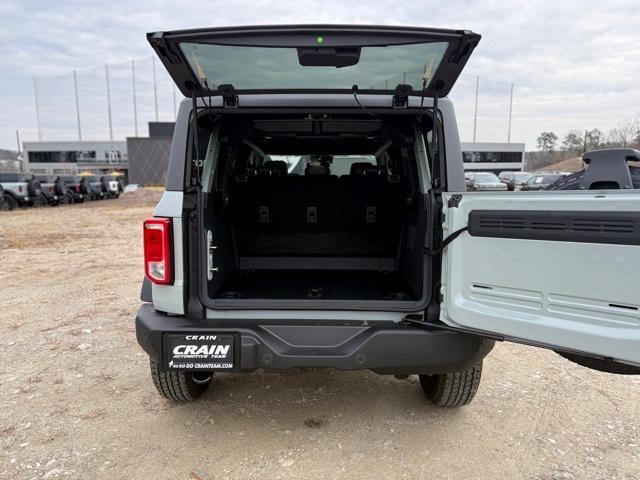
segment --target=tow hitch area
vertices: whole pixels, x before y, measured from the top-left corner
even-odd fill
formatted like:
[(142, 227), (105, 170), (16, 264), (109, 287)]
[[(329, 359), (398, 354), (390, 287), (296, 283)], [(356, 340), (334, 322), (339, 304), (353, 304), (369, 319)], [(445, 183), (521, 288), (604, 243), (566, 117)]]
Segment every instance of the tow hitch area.
[(165, 354), (165, 364), (168, 369), (175, 370), (229, 370), (234, 369), (236, 362), (235, 355), (237, 350), (235, 346), (237, 335), (231, 334), (218, 335), (214, 334), (171, 334), (165, 336), (164, 348)]

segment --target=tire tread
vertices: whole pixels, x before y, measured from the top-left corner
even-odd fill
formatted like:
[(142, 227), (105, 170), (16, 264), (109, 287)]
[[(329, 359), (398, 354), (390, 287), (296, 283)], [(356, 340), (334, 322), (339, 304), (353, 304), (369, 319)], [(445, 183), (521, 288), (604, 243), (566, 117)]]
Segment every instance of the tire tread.
[(152, 379), (155, 386), (159, 393), (166, 398), (174, 401), (183, 402), (188, 402), (197, 399), (206, 388), (206, 386), (195, 386), (189, 372), (167, 371), (161, 370), (159, 364), (153, 360), (150, 360), (150, 370)]
[(482, 366), (482, 362), (481, 362), (468, 369), (463, 371), (432, 375), (420, 375), (420, 381), (425, 393), (428, 397), (435, 405), (443, 407), (458, 407), (469, 404), (473, 399), (478, 390), (481, 378)]

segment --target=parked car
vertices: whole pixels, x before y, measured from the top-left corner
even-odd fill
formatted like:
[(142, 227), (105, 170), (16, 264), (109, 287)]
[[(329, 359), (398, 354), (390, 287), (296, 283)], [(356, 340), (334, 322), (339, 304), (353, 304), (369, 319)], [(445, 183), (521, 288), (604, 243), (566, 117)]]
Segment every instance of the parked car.
[(522, 191), (529, 191), (542, 190), (549, 186), (558, 180), (560, 180), (564, 175), (560, 173), (542, 173), (540, 174), (534, 174), (522, 187)]
[[(193, 401), (211, 385), (214, 374), (327, 366), (344, 370), (367, 369), (400, 377), (416, 374), (427, 397), (439, 406), (456, 407), (471, 402), (479, 386), (483, 360), (497, 340), (519, 342), (593, 361), (589, 368), (612, 372), (640, 373), (640, 335), (637, 284), (640, 247), (637, 224), (640, 192), (626, 188), (597, 196), (591, 191), (544, 191), (534, 195), (497, 195), (489, 191), (467, 193), (453, 102), (447, 96), (481, 37), (469, 31), (402, 27), (300, 25), (221, 28), (149, 33), (147, 38), (184, 96), (177, 117), (164, 194), (143, 229), (145, 275), (136, 322), (136, 338), (149, 357), (151, 378), (160, 394), (175, 401)], [(289, 174), (285, 165), (268, 157), (272, 155), (343, 157), (352, 155), (367, 158), (339, 177), (331, 171), (345, 171), (330, 162), (312, 162), (298, 175)], [(353, 83), (368, 87), (375, 78), (402, 78), (402, 72), (424, 71), (425, 58), (433, 65), (431, 77), (406, 75), (408, 86), (381, 82), (361, 95)], [(640, 159), (640, 152), (629, 151), (623, 155)], [(296, 75), (281, 76), (283, 69)]]
[(39, 181), (42, 189), (42, 192), (50, 205), (56, 205), (72, 203), (73, 199), (72, 195), (68, 191), (63, 181), (58, 176), (36, 175), (34, 178)]
[(9, 204), (11, 210), (17, 206), (35, 206), (37, 207), (47, 205), (47, 201), (42, 193), (42, 189), (38, 181), (33, 178), (33, 175), (25, 173), (0, 173), (0, 185), (2, 185), (5, 199)]
[(509, 191), (514, 191), (521, 190), (524, 184), (530, 179), (533, 174), (528, 172), (522, 172), (504, 171), (499, 174), (498, 178), (506, 185)]
[(92, 195), (90, 185), (83, 177), (72, 175), (58, 177), (65, 186), (67, 193), (71, 195), (73, 203), (80, 203), (86, 200), (92, 200)]
[(11, 210), (16, 207), (15, 206), (12, 202), (5, 197), (3, 188), (1, 184), (0, 185), (0, 211), (6, 211)]
[(468, 182), (467, 185), (467, 190), (472, 191), (506, 191), (507, 187), (505, 183), (501, 182), (495, 174), (490, 172), (467, 172), (466, 177)]
[(84, 179), (84, 180), (88, 186), (88, 194), (90, 200), (100, 200), (104, 199), (109, 198), (109, 194), (108, 189), (103, 183), (100, 176), (94, 175), (85, 175), (80, 177)]
[(108, 198), (118, 198), (121, 192), (121, 188), (120, 183), (118, 180), (119, 177), (115, 177), (106, 175), (99, 178), (102, 186), (103, 192), (105, 192)]

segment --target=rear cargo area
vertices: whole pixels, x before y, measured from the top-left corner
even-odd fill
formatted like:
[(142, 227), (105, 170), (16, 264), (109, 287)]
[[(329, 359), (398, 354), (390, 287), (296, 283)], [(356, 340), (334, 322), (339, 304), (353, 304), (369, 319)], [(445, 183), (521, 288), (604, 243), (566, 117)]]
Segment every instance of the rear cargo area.
[[(383, 122), (357, 120), (343, 123), (343, 128), (352, 130), (347, 141), (340, 141), (340, 131), (325, 137), (319, 133), (306, 142), (300, 135), (274, 142), (273, 131), (263, 137), (254, 126), (250, 142), (221, 144), (211, 189), (206, 196), (204, 223), (208, 264), (207, 291), (213, 305), (237, 308), (256, 308), (256, 300), (278, 300), (281, 307), (286, 300), (304, 301), (316, 306), (330, 300), (359, 302), (420, 303), (426, 296), (424, 246), (427, 224), (427, 207), (419, 188), (413, 137), (409, 135), (404, 138), (405, 143), (393, 144), (382, 133)], [(288, 124), (289, 130), (308, 129), (324, 132), (324, 124), (302, 119)], [(274, 126), (263, 121), (259, 127), (268, 129)], [(366, 131), (363, 135), (354, 134), (356, 127)]]

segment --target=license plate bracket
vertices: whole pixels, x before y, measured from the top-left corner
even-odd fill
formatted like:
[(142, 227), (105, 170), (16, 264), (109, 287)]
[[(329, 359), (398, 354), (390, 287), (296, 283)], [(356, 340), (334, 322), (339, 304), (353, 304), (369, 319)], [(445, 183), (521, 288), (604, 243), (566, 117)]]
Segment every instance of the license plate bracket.
[(168, 370), (211, 371), (219, 370), (224, 371), (235, 370), (239, 364), (239, 335), (235, 333), (186, 333), (174, 334), (164, 334), (163, 348), (164, 352), (164, 367)]

